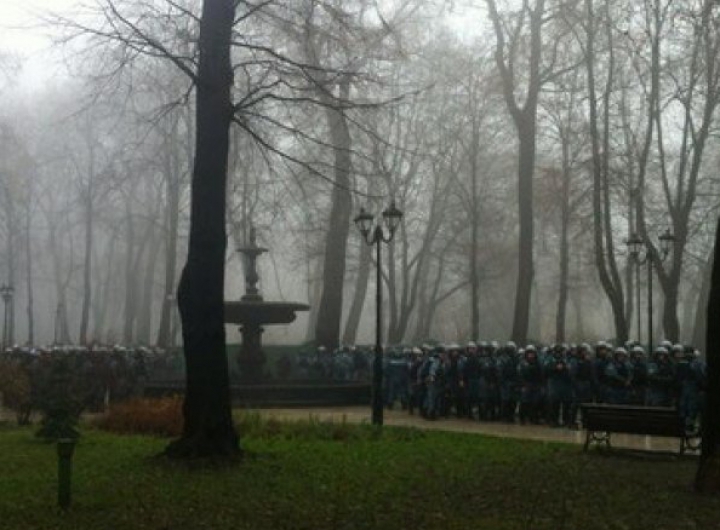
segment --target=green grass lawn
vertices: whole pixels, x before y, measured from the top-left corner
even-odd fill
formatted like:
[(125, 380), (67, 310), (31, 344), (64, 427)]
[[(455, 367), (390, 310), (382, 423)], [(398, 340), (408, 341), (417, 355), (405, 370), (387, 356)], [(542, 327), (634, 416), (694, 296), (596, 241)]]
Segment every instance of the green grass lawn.
[(113, 435), (85, 428), (74, 459), (73, 506), (65, 514), (56, 508), (56, 459), (54, 446), (35, 440), (30, 429), (0, 426), (0, 529), (244, 529), (348, 529), (371, 528), (404, 529), (650, 529), (655, 530), (720, 529), (720, 497), (695, 497), (690, 488), (696, 461), (666, 457), (631, 457), (619, 453), (583, 452), (579, 446), (508, 440), (477, 435), (388, 428), (378, 437), (370, 426), (341, 425), (330, 428), (320, 424), (290, 427), (256, 420), (247, 424), (243, 444), (247, 458), (227, 468), (187, 468), (153, 458), (168, 441), (161, 438)]

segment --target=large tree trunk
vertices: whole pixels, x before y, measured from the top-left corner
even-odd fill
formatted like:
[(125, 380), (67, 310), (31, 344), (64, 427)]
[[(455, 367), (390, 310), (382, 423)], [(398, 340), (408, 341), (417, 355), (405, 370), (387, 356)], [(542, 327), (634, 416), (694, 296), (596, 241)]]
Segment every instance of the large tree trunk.
[[(83, 272), (83, 292), (79, 338), (79, 344), (86, 345), (88, 340), (88, 334), (90, 310), (92, 291), (92, 273), (93, 229), (94, 219), (92, 195), (93, 191), (90, 185), (86, 191), (87, 194), (85, 208), (85, 242)], [(94, 175), (90, 175), (91, 180)]]
[[(335, 349), (339, 342), (341, 319), (342, 313), (347, 241), (349, 235), (352, 200), (350, 190), (351, 152), (351, 139), (347, 120), (342, 110), (327, 107), (326, 112), (334, 154), (334, 169), (335, 177), (332, 195), (332, 201), (325, 247), (323, 271), (323, 290), (318, 311), (315, 336), (316, 344), (324, 346), (330, 350)], [(340, 87), (341, 100), (346, 100), (349, 92), (349, 80), (344, 80)]]
[(140, 344), (149, 345), (150, 339), (153, 310), (153, 297), (155, 281), (155, 272), (158, 252), (160, 247), (156, 244), (156, 239), (154, 233), (150, 238), (150, 244), (149, 251), (144, 270), (142, 288), (137, 326), (137, 342)]
[(710, 290), (707, 309), (707, 329), (706, 333), (707, 349), (706, 357), (707, 365), (705, 400), (702, 421), (703, 425), (701, 454), (695, 481), (695, 490), (699, 492), (720, 492), (720, 457), (718, 450), (720, 443), (720, 328), (717, 324), (720, 319), (720, 221), (719, 219), (716, 230), (713, 265)]
[(61, 253), (57, 236), (57, 224), (51, 220), (49, 224), (48, 239), (48, 245), (52, 258), (53, 276), (56, 290), (57, 304), (55, 315), (54, 334), (54, 343), (67, 344), (71, 343), (70, 334), (70, 328), (67, 316), (66, 292), (67, 288), (68, 278), (63, 279), (63, 266)]
[(568, 166), (568, 147), (565, 143), (563, 146), (563, 161), (561, 203), (561, 224), (560, 255), (559, 259), (560, 265), (558, 307), (556, 317), (556, 342), (561, 343), (566, 341), (566, 316), (568, 296), (569, 254), (569, 235), (570, 199), (569, 194), (570, 174), (570, 170)]
[(613, 50), (610, 46), (610, 65), (603, 95), (604, 108), (602, 137), (600, 130), (598, 115), (599, 104), (596, 89), (595, 64), (595, 40), (596, 36), (595, 21), (597, 17), (592, 0), (586, 0), (587, 20), (587, 36), (585, 58), (587, 73), (589, 116), (593, 166), (593, 191), (592, 195), (593, 211), (594, 253), (596, 265), (602, 287), (611, 305), (615, 328), (615, 334), (618, 341), (623, 342), (628, 339), (628, 329), (625, 314), (624, 294), (615, 260), (611, 226), (612, 215), (610, 211), (608, 167), (609, 149), (609, 114), (610, 110), (609, 97), (613, 83), (612, 69), (614, 62)]
[(112, 282), (115, 276), (115, 259), (117, 246), (115, 243), (120, 230), (114, 229), (108, 243), (108, 249), (105, 261), (104, 276), (98, 290), (97, 297), (98, 301), (93, 323), (93, 335), (95, 339), (102, 340), (106, 335), (106, 323), (109, 306), (112, 301)]
[[(537, 0), (532, 8), (528, 2), (523, 4), (520, 21), (508, 37), (505, 33), (510, 30), (501, 20), (495, 0), (486, 0), (496, 36), (495, 60), (503, 85), (503, 96), (516, 129), (519, 144), (518, 167), (519, 251), (512, 338), (521, 345), (527, 342), (530, 319), (530, 308), (534, 271), (533, 246), (534, 227), (533, 204), (533, 180), (536, 153), (537, 113), (540, 92), (543, 83), (542, 60), (543, 49), (542, 30), (546, 20), (545, 0)], [(527, 36), (529, 52), (527, 71), (522, 77), (527, 82), (525, 101), (520, 105), (517, 98), (519, 81), (514, 69), (517, 56), (517, 39), (524, 39), (527, 35), (521, 35), (526, 15), (529, 32)]]
[(230, 43), (235, 11), (235, 0), (206, 0), (203, 5), (199, 41), (199, 60), (197, 77), (196, 146), (191, 188), (190, 229), (187, 260), (180, 279), (178, 294), (186, 368), (186, 387), (183, 408), (184, 424), (182, 437), (169, 445), (164, 452), (169, 456), (183, 458), (211, 456), (234, 456), (240, 453), (239, 441), (232, 420), (224, 319), (224, 282), (227, 239), (226, 228), (226, 196), (229, 141), (229, 128), (232, 116), (231, 89), (233, 78), (230, 57)]
[[(319, 310), (319, 302), (322, 295), (322, 263), (320, 259), (314, 259), (308, 255), (307, 260), (307, 297), (310, 308), (305, 336), (305, 342), (314, 341)], [(313, 266), (315, 271), (313, 273)]]
[(534, 272), (533, 249), (534, 228), (533, 205), (533, 177), (535, 160), (536, 140), (536, 121), (535, 112), (525, 114), (527, 119), (521, 121), (517, 129), (520, 141), (518, 179), (518, 201), (520, 230), (519, 235), (519, 261), (512, 335), (513, 340), (520, 344), (527, 343), (530, 315), (530, 306)]
[(126, 243), (125, 266), (124, 312), (123, 325), (123, 342), (126, 344), (131, 344), (133, 340), (133, 333), (136, 314), (136, 298), (135, 294), (137, 289), (137, 271), (135, 268), (135, 251), (136, 247), (135, 234), (135, 221), (129, 205), (135, 200), (128, 196), (126, 207)]
[[(15, 284), (16, 244), (16, 216), (12, 196), (8, 194), (5, 214), (6, 216), (6, 230), (7, 234), (6, 245), (7, 275), (7, 284), (15, 289), (14, 295), (17, 296), (18, 292), (17, 285)], [(14, 343), (14, 330), (15, 318), (14, 314), (15, 298), (11, 293), (9, 300), (5, 305), (6, 317), (6, 327), (3, 331), (6, 343), (2, 346), (12, 346)]]
[(707, 310), (711, 284), (713, 265), (713, 255), (711, 252), (702, 270), (702, 281), (695, 311), (695, 315), (692, 344), (702, 352), (707, 352), (706, 338), (707, 320)]
[(30, 206), (29, 204), (26, 211), (26, 239), (25, 243), (26, 257), (26, 271), (27, 293), (27, 301), (28, 335), (27, 344), (32, 345), (35, 343), (34, 334), (34, 292), (32, 258), (32, 218)]
[(480, 304), (479, 297), (480, 279), (478, 267), (479, 239), (479, 213), (478, 180), (479, 176), (478, 159), (480, 144), (480, 130), (477, 116), (473, 116), (472, 123), (473, 127), (471, 138), (472, 143), (470, 147), (470, 183), (471, 187), (470, 232), (470, 253), (469, 260), (470, 300), (471, 309), (470, 314), (470, 337), (473, 341), (480, 337)]
[[(129, 266), (126, 272), (125, 289), (126, 289), (125, 304), (125, 314), (124, 341), (128, 344), (132, 344), (137, 340), (138, 320), (139, 313), (141, 310), (140, 304), (142, 299), (141, 290), (141, 280), (142, 276), (140, 272), (148, 244), (151, 243), (152, 235), (152, 229), (148, 228), (143, 231), (143, 235), (139, 245), (129, 245), (128, 252), (130, 253), (129, 260)], [(133, 246), (138, 247), (133, 252)]]
[(173, 146), (167, 145), (165, 149), (165, 165), (164, 169), (167, 195), (165, 237), (165, 254), (164, 287), (161, 313), (157, 339), (157, 344), (162, 347), (167, 347), (170, 343), (172, 313), (174, 309), (174, 295), (176, 280), (178, 226), (179, 218), (180, 184), (179, 166), (176, 153)]
[(361, 241), (358, 270), (354, 295), (347, 319), (343, 335), (343, 343), (348, 345), (355, 344), (358, 330), (367, 293), (368, 283), (372, 265), (371, 255), (372, 247)]

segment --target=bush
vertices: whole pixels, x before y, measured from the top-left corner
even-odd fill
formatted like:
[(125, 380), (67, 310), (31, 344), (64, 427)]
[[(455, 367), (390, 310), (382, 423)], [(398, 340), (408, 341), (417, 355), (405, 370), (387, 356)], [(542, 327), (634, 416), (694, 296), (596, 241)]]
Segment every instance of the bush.
[(183, 426), (182, 405), (183, 399), (181, 395), (161, 398), (134, 398), (122, 403), (111, 405), (107, 413), (97, 419), (94, 424), (101, 429), (122, 434), (144, 434), (173, 437), (181, 435)]
[(2, 399), (3, 405), (15, 413), (19, 425), (24, 425), (29, 424), (32, 410), (32, 389), (31, 382), (26, 369), (17, 362), (6, 360), (0, 360), (0, 394), (2, 394)]
[(79, 420), (76, 414), (63, 407), (47, 410), (42, 420), (40, 429), (36, 433), (37, 436), (47, 441), (52, 442), (64, 439), (76, 439), (81, 435), (76, 428)]
[(69, 358), (59, 358), (54, 362), (49, 364), (38, 379), (36, 392), (37, 406), (43, 413), (42, 425), (36, 435), (50, 442), (65, 438), (79, 438), (79, 433), (76, 429), (79, 419), (84, 407), (85, 386), (74, 370)]

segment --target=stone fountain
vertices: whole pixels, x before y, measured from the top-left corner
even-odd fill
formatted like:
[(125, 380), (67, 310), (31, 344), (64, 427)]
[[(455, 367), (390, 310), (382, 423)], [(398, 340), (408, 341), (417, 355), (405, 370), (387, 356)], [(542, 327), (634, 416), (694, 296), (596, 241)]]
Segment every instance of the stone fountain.
[[(298, 379), (288, 380), (267, 380), (264, 373), (265, 355), (262, 348), (263, 325), (288, 324), (295, 320), (297, 312), (310, 310), (309, 305), (300, 303), (264, 301), (258, 290), (257, 258), (268, 250), (257, 245), (255, 229), (251, 228), (249, 235), (249, 243), (238, 251), (244, 256), (245, 293), (239, 301), (224, 302), (224, 323), (241, 325), (242, 343), (236, 359), (241, 377), (231, 385), (231, 394), (234, 407), (302, 407), (367, 405), (370, 401), (371, 389), (369, 382), (340, 382)], [(151, 379), (145, 386), (144, 392), (147, 397), (169, 396), (184, 392), (186, 383), (183, 378)]]
[(225, 322), (231, 324), (239, 324), (242, 337), (242, 344), (238, 354), (237, 361), (240, 371), (240, 376), (242, 384), (258, 384), (263, 383), (265, 358), (262, 348), (262, 335), (265, 325), (288, 324), (296, 320), (296, 312), (310, 310), (309, 305), (300, 303), (278, 301), (274, 302), (264, 301), (258, 290), (257, 285), (259, 278), (257, 270), (257, 258), (268, 250), (257, 245), (255, 228), (251, 226), (249, 236), (249, 244), (237, 250), (244, 256), (245, 283), (245, 293), (239, 301), (227, 301), (224, 305)]

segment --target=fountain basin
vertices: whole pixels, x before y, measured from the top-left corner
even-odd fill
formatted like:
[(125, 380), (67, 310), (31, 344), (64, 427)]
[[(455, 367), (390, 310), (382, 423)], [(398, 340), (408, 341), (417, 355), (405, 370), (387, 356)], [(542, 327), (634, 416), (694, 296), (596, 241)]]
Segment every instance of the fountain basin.
[(270, 302), (259, 299), (243, 299), (239, 301), (229, 301), (224, 303), (225, 308), (224, 317), (225, 323), (244, 325), (248, 324), (260, 326), (264, 325), (281, 324), (287, 324), (293, 322), (296, 318), (296, 312), (309, 310), (310, 306), (306, 304), (290, 302)]
[(242, 344), (237, 359), (241, 381), (246, 384), (259, 384), (265, 379), (264, 366), (266, 358), (262, 348), (262, 338), (263, 326), (275, 324), (288, 324), (295, 320), (297, 311), (309, 311), (309, 305), (300, 303), (288, 302), (273, 302), (263, 301), (262, 297), (255, 293), (245, 295), (240, 301), (228, 301), (224, 303), (224, 319), (226, 324), (239, 324), (242, 337)]

